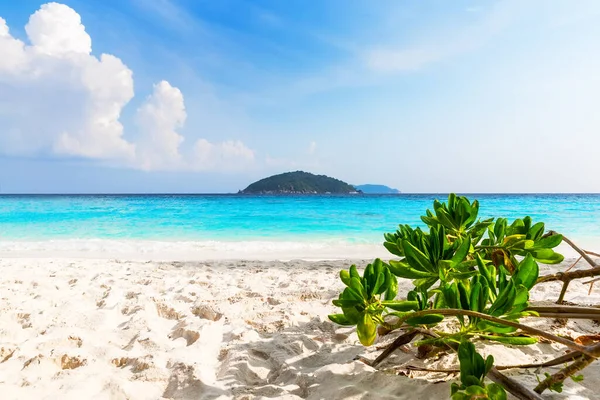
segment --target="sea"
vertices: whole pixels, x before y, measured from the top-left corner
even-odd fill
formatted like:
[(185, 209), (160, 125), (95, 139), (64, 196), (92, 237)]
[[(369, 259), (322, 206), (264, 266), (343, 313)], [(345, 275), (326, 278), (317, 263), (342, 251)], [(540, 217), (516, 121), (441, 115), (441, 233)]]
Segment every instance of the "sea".
[[(394, 232), (399, 224), (423, 226), (420, 217), (435, 199), (446, 200), (447, 194), (347, 195), (185, 195), (179, 194), (141, 195), (0, 195), (0, 256), (53, 256), (169, 258), (193, 259), (200, 258), (320, 259), (327, 258), (364, 258), (387, 255), (382, 245), (384, 232)], [(547, 228), (561, 233), (591, 250), (600, 250), (600, 194), (468, 194), (468, 198), (480, 201), (480, 218), (505, 217), (509, 220), (529, 216), (535, 221), (544, 221)]]

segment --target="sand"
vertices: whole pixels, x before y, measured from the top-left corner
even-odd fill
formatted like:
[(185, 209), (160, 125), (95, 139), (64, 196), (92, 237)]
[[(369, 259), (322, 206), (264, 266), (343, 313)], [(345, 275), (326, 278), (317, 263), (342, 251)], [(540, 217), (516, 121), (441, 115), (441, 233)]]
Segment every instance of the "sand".
[[(354, 329), (337, 326), (327, 320), (327, 314), (337, 311), (330, 303), (342, 287), (337, 271), (349, 265), (350, 261), (200, 261), (178, 262), (126, 260), (21, 257), (0, 259), (0, 386), (2, 399), (239, 399), (281, 398), (286, 399), (449, 399), (450, 383), (456, 380), (456, 375), (406, 371), (405, 365), (452, 368), (457, 364), (454, 354), (443, 354), (424, 360), (415, 359), (416, 347), (405, 346), (375, 370), (355, 358), (374, 359), (397, 334), (380, 337), (375, 345), (368, 348), (359, 345)], [(540, 362), (564, 353), (561, 345), (541, 343), (526, 347), (507, 347), (499, 345), (477, 345), (484, 354), (493, 354), (500, 365)], [(546, 398), (595, 399), (600, 381), (600, 361), (585, 369), (585, 380), (579, 384), (568, 380), (562, 394), (545, 393)], [(573, 337), (599, 332), (598, 325), (590, 321), (573, 321), (565, 325), (553, 320), (536, 320), (536, 326)], [(573, 282), (566, 299), (580, 304), (600, 304), (600, 286), (588, 296), (588, 286)], [(560, 289), (560, 284), (550, 283), (533, 289), (533, 301), (554, 300)], [(537, 382), (534, 370), (514, 370), (507, 372), (532, 388)], [(558, 268), (544, 267), (544, 273)]]

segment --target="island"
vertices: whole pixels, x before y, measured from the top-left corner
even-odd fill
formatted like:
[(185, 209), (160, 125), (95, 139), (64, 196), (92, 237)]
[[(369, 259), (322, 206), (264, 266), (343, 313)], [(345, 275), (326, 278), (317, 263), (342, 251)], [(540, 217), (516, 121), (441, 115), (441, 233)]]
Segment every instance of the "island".
[(268, 177), (253, 183), (243, 190), (238, 191), (241, 194), (352, 194), (361, 193), (353, 186), (340, 180), (323, 175), (317, 175), (302, 171), (297, 171), (293, 172), (288, 172)]
[(360, 191), (365, 194), (398, 194), (402, 193), (398, 190), (384, 185), (372, 184), (366, 184), (362, 185), (355, 185), (356, 189)]

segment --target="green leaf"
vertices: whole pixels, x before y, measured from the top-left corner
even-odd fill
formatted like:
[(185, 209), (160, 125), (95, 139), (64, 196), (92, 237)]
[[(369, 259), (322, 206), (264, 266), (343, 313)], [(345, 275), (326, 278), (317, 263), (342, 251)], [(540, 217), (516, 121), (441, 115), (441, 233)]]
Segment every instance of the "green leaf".
[(390, 301), (382, 301), (381, 304), (387, 307), (396, 311), (403, 311), (401, 312), (417, 310), (419, 309), (419, 305), (418, 301), (402, 301), (392, 300)]
[(405, 321), (408, 324), (413, 326), (420, 325), (425, 325), (436, 324), (440, 322), (444, 319), (444, 316), (439, 314), (429, 314), (427, 315), (410, 318)]
[(458, 350), (458, 355), (460, 367), (460, 371), (461, 381), (465, 384), (466, 377), (474, 375), (476, 368), (474, 358), (474, 354), (476, 353), (474, 345), (470, 341), (463, 340), (460, 344)]
[(496, 341), (504, 344), (515, 345), (529, 345), (537, 343), (537, 339), (533, 337), (523, 336), (501, 336), (491, 335), (479, 334), (480, 337), (490, 340)]
[(490, 333), (504, 334), (516, 332), (516, 328), (506, 325), (496, 324), (486, 321), (479, 321), (477, 324), (477, 329), (484, 332), (485, 334)]
[(487, 389), (489, 399), (492, 400), (507, 400), (507, 395), (505, 389), (500, 385), (496, 383), (490, 383), (490, 384), (486, 386), (486, 391)]
[(397, 296), (398, 290), (398, 282), (395, 275), (394, 275), (390, 273), (390, 282), (386, 291), (385, 298), (385, 300), (393, 300)]
[(369, 314), (365, 313), (359, 321), (357, 327), (357, 331), (358, 337), (361, 343), (365, 346), (370, 346), (375, 341), (376, 337), (376, 325)]
[(525, 225), (522, 219), (516, 219), (508, 228), (506, 232), (508, 236), (516, 234), (523, 234), (526, 232), (523, 232), (524, 230)]
[(370, 299), (374, 293), (374, 288), (376, 281), (376, 277), (375, 277), (373, 264), (368, 264), (364, 271), (364, 276), (362, 282), (367, 294), (366, 298)]
[(484, 371), (483, 376), (484, 377), (488, 374), (492, 367), (493, 367), (494, 359), (492, 355), (488, 355), (488, 356), (485, 361), (485, 367)]
[(349, 286), (350, 282), (350, 276), (349, 272), (345, 270), (341, 270), (340, 273), (340, 278), (345, 285), (348, 286)]
[(333, 322), (339, 325), (350, 326), (357, 324), (352, 322), (343, 314), (332, 314), (327, 317)]
[(357, 269), (356, 265), (351, 265), (350, 269), (349, 270), (351, 279), (352, 278), (356, 278), (360, 280), (361, 277), (360, 276), (357, 270)]
[(471, 286), (470, 295), (470, 309), (474, 311), (481, 312), (486, 305), (481, 303), (483, 303), (483, 299), (482, 286), (479, 282), (477, 282)]
[(353, 307), (357, 305), (362, 304), (362, 301), (356, 300), (338, 299), (336, 299), (332, 301), (333, 305), (340, 307)]
[(384, 264), (384, 267), (382, 271), (383, 279), (383, 283), (379, 288), (377, 292), (377, 294), (382, 294), (387, 291), (391, 282), (391, 277), (392, 275), (387, 265), (388, 264)]
[(413, 285), (417, 288), (421, 290), (425, 290), (430, 288), (431, 286), (437, 282), (438, 278), (437, 276), (433, 276), (429, 278), (424, 278), (413, 280)]
[(452, 272), (448, 273), (447, 277), (452, 279), (461, 280), (468, 279), (478, 274), (478, 272), (474, 270), (473, 271), (459, 272)]
[(536, 260), (542, 263), (547, 264), (558, 264), (564, 260), (564, 256), (560, 254), (555, 252), (551, 249), (540, 249), (536, 250), (530, 250), (530, 252)]
[(516, 274), (512, 278), (515, 282), (516, 285), (521, 284), (527, 288), (527, 289), (531, 289), (535, 284), (539, 276), (539, 268), (532, 256), (529, 253), (520, 263), (517, 268)]
[(524, 305), (526, 306), (529, 299), (529, 292), (527, 288), (520, 284), (516, 291), (515, 300), (514, 298), (513, 306), (520, 305)]
[(342, 311), (347, 320), (353, 325), (357, 325), (359, 321), (362, 317), (363, 313), (357, 310), (356, 307), (342, 307)]
[(479, 253), (475, 254), (479, 273), (486, 279), (488, 283), (495, 282), (495, 276), (492, 276), (489, 269), (488, 268)]
[(530, 239), (536, 240), (540, 238), (543, 235), (545, 227), (544, 223), (540, 222), (538, 222), (529, 229), (529, 231), (528, 235)]
[(515, 287), (512, 279), (505, 288), (501, 291), (489, 310), (488, 313), (493, 316), (498, 316), (502, 315), (508, 311), (513, 304), (516, 293)]
[(407, 240), (402, 240), (402, 245), (405, 253), (406, 259), (411, 267), (418, 269), (424, 272), (436, 273), (434, 266), (430, 263), (429, 258)]
[(387, 241), (383, 243), (383, 245), (390, 253), (399, 257), (403, 257), (404, 253), (401, 248), (399, 248), (395, 242), (387, 242)]
[(559, 234), (555, 234), (557, 235), (551, 235), (544, 238), (538, 239), (540, 240), (535, 241), (533, 248), (534, 249), (540, 249), (544, 248), (549, 249), (556, 247), (562, 242), (563, 238), (563, 236)]
[(415, 269), (411, 267), (406, 263), (401, 261), (390, 260), (389, 265), (390, 271), (396, 276), (408, 279), (412, 279), (429, 278), (433, 276), (437, 276), (437, 274), (433, 274), (429, 272), (425, 272)]
[(462, 240), (462, 242), (451, 259), (451, 267), (453, 268), (455, 267), (464, 260), (468, 253), (471, 246), (471, 241), (470, 237), (466, 237), (466, 238)]
[[(385, 289), (384, 285), (385, 281), (385, 271), (388, 268), (384, 266), (382, 261), (378, 257), (373, 264), (374, 271), (375, 281), (373, 289), (373, 294), (381, 294)], [(383, 286), (383, 290), (379, 290), (382, 288)]]
[(361, 292), (358, 291), (352, 287), (346, 287), (342, 293), (341, 295), (341, 299), (350, 300), (358, 300), (362, 303), (364, 301), (364, 297)]
[(506, 218), (498, 218), (496, 221), (494, 228), (494, 234), (497, 240), (500, 240), (504, 238), (507, 225), (507, 221)]
[(462, 282), (458, 282), (457, 286), (459, 294), (461, 306), (462, 309), (467, 310), (471, 310), (470, 306), (469, 295), (467, 292), (467, 288), (465, 286)]
[(584, 380), (584, 376), (580, 374), (581, 375), (571, 375), (570, 378), (575, 382), (580, 382)]
[(359, 279), (355, 277), (352, 277), (350, 281), (350, 285), (348, 288), (353, 290), (360, 294), (360, 297), (364, 299), (368, 299), (369, 297), (365, 288), (363, 285), (362, 280)]

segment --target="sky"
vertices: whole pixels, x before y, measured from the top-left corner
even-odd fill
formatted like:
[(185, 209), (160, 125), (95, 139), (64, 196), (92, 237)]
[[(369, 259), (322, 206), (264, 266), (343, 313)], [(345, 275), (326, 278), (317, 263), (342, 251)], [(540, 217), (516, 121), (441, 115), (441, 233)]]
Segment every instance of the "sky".
[(302, 0), (65, 0), (57, 4), (28, 0), (0, 0), (0, 193), (207, 193), (236, 192), (258, 179), (281, 172), (300, 170), (332, 176), (354, 184), (385, 184), (407, 193), (600, 192), (600, 2), (593, 0), (452, 0), (317, 0), (309, 2)]

